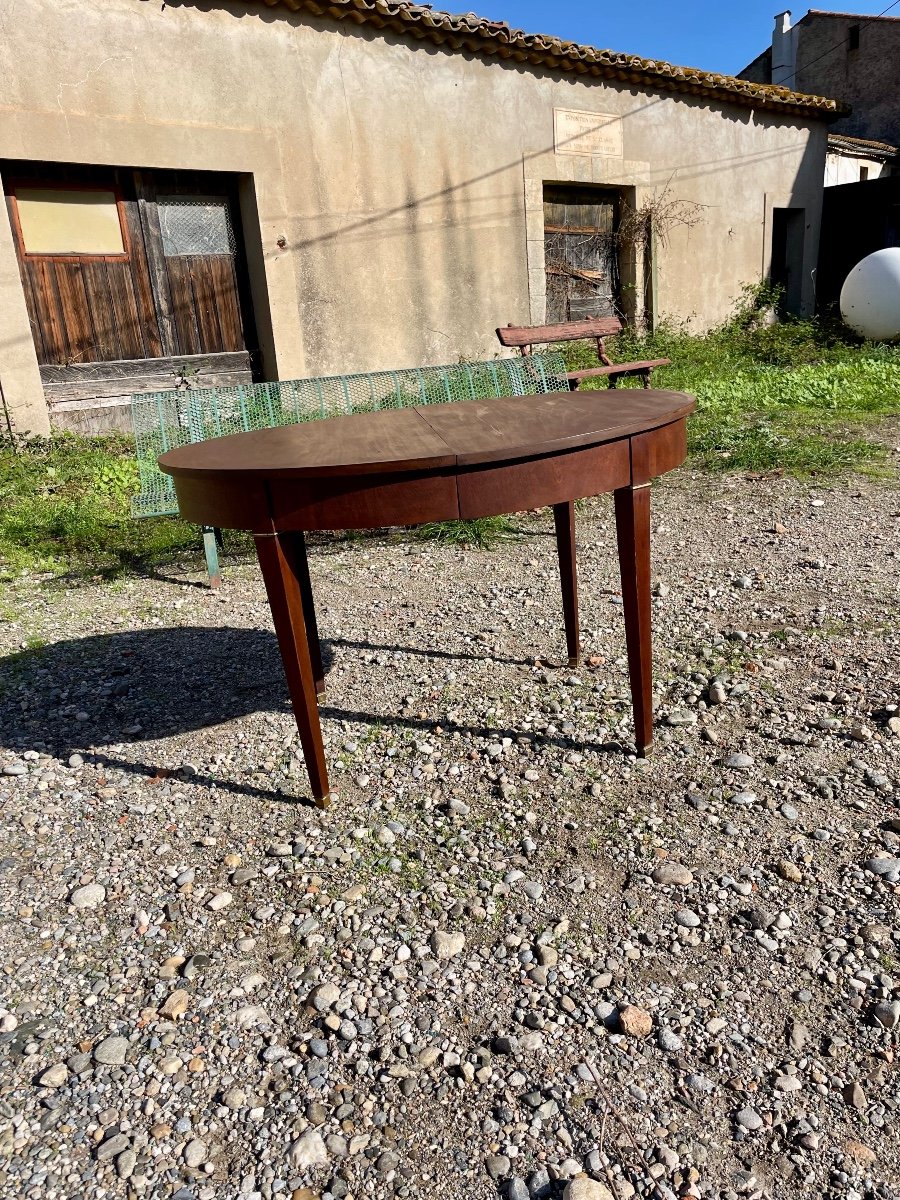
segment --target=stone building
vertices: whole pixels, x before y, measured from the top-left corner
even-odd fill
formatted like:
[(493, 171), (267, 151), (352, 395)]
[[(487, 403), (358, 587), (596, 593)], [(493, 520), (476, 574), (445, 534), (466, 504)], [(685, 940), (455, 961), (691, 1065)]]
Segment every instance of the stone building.
[(0, 239), (0, 383), (6, 421), (13, 430), (45, 432), (51, 424), (93, 429), (124, 423), (129, 393), (185, 383), (284, 378), (491, 357), (497, 352), (495, 326), (615, 310), (637, 319), (679, 318), (704, 328), (726, 317), (741, 287), (782, 265), (794, 309), (811, 310), (828, 123), (842, 111), (833, 100), (512, 30), (503, 24), (388, 0), (5, 0), (0, 60)]
[(831, 126), (824, 184), (828, 186), (872, 180), (896, 173), (900, 159), (900, 96), (897, 85), (900, 56), (900, 17), (828, 12), (812, 9), (793, 26), (789, 10), (776, 15), (771, 45), (740, 73), (740, 77), (761, 84), (776, 84), (807, 93), (814, 93), (837, 98), (851, 109)]

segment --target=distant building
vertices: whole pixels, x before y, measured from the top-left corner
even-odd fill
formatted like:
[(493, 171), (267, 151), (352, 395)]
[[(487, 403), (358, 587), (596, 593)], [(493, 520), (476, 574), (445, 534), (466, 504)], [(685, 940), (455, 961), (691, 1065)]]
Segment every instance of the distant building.
[(11, 426), (43, 433), (53, 424), (92, 430), (127, 423), (129, 394), (177, 385), (285, 378), (489, 358), (498, 351), (494, 327), (618, 311), (635, 321), (670, 316), (707, 328), (727, 317), (742, 286), (771, 273), (784, 280), (791, 309), (812, 311), (828, 122), (842, 113), (836, 101), (518, 31), (471, 14), (457, 16), (398, 0), (215, 0), (155, 4), (139, 0), (5, 0), (0, 61), (0, 394)]
[(900, 152), (896, 146), (877, 141), (838, 134), (829, 134), (824, 183), (826, 187), (874, 180), (896, 174), (900, 166)]
[(777, 84), (800, 92), (835, 97), (852, 110), (831, 125), (825, 174), (826, 186), (884, 178), (900, 169), (900, 90), (898, 86), (898, 65), (900, 61), (900, 17), (828, 12), (812, 9), (793, 26), (789, 10), (776, 15), (771, 45), (739, 73), (739, 77), (760, 84)]

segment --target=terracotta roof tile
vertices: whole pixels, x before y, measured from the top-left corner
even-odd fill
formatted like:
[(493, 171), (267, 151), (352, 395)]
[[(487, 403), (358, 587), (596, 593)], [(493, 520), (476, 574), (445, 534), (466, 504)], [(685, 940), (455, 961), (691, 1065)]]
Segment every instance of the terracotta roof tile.
[(880, 157), (888, 157), (896, 155), (898, 151), (898, 147), (875, 140), (855, 137), (839, 133), (832, 133), (827, 136), (829, 149), (845, 149), (851, 152), (856, 152), (860, 153), (871, 152)]
[(850, 112), (839, 100), (796, 92), (782, 87), (755, 83), (738, 78), (562, 40), (552, 36), (527, 33), (470, 13), (456, 15), (400, 0), (263, 0), (270, 8), (280, 7), (338, 21), (347, 21), (432, 42), (453, 51), (503, 59), (564, 72), (616, 80), (638, 86), (681, 92), (746, 106), (829, 120)]

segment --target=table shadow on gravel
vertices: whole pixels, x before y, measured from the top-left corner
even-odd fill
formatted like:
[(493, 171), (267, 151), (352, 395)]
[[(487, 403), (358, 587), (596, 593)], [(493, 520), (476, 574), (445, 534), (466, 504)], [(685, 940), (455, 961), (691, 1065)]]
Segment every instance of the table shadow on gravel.
[[(61, 760), (86, 747), (154, 741), (216, 726), (260, 712), (291, 712), (277, 641), (271, 630), (189, 626), (95, 635), (47, 644), (7, 656), (0, 679), (0, 747), (20, 752), (40, 744)], [(340, 650), (407, 654), (417, 656), (526, 665), (524, 661), (465, 651), (456, 652), (337, 638), (321, 642), (326, 678)], [(437, 711), (427, 719), (404, 714), (352, 711), (325, 704), (319, 709), (323, 718), (430, 733), (443, 716)], [(618, 754), (629, 748), (616, 743), (588, 743), (567, 737), (476, 725), (453, 725), (459, 732), (495, 741), (499, 736), (526, 737), (535, 747), (584, 748)], [(221, 789), (286, 800), (284, 793), (224, 779), (207, 780)], [(91, 756), (123, 770), (154, 776), (160, 768), (111, 757), (99, 750)]]

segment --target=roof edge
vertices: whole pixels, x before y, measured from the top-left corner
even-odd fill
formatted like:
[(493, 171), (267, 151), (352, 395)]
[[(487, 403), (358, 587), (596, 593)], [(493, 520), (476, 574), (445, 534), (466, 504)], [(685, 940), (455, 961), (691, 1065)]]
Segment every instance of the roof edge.
[(261, 0), (270, 8), (285, 8), (294, 12), (371, 27), (430, 42), (454, 52), (468, 52), (481, 56), (687, 94), (758, 109), (828, 121), (850, 114), (850, 108), (839, 100), (797, 92), (775, 85), (754, 83), (734, 77), (571, 42), (548, 35), (530, 34), (470, 13), (459, 16), (402, 0)]
[(840, 152), (865, 156), (884, 161), (892, 160), (898, 156), (898, 147), (874, 140), (861, 138), (839, 133), (829, 133), (827, 140), (829, 151)]
[(867, 24), (874, 21), (900, 21), (900, 16), (889, 16), (885, 14), (875, 14), (871, 15), (855, 13), (813, 9), (810, 9), (795, 24), (799, 24), (809, 16), (842, 18), (843, 19), (857, 20), (862, 24)]

